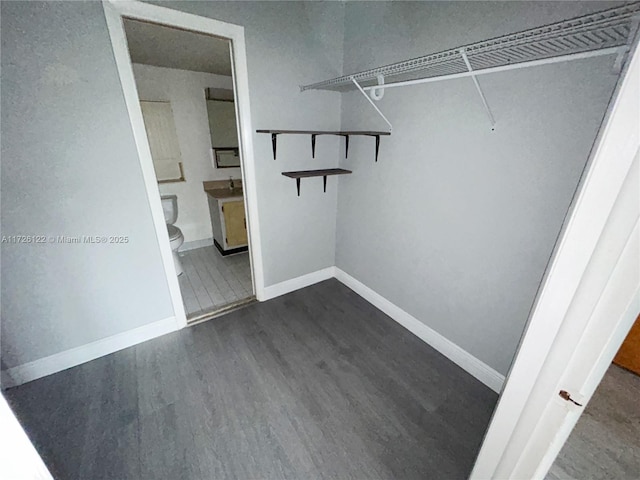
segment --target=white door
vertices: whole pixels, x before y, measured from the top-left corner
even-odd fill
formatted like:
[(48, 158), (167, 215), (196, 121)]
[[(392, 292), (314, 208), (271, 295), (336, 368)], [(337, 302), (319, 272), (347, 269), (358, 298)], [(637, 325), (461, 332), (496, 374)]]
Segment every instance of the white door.
[(53, 480), (53, 478), (9, 406), (4, 397), (0, 393), (0, 478), (7, 480)]
[[(530, 397), (540, 399), (540, 404), (546, 406), (538, 418), (538, 424), (529, 438), (522, 455), (516, 462), (511, 478), (543, 478), (546, 474), (604, 375), (640, 310), (640, 232), (639, 228), (640, 206), (640, 161), (637, 153), (634, 162), (609, 220), (609, 227), (600, 241), (589, 268), (596, 274), (588, 276), (581, 286), (560, 331), (540, 376), (540, 381)], [(599, 268), (612, 263), (616, 266), (608, 271)], [(566, 365), (559, 379), (554, 372)]]

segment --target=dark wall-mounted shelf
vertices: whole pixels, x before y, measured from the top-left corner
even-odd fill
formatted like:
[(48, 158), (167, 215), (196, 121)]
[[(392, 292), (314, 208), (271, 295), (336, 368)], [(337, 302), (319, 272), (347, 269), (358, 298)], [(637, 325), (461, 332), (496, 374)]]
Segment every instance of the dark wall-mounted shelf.
[(315, 151), (316, 137), (319, 135), (333, 135), (345, 137), (345, 156), (348, 157), (349, 141), (349, 136), (370, 136), (375, 137), (376, 141), (375, 148), (375, 160), (377, 163), (380, 141), (380, 136), (390, 135), (390, 132), (374, 131), (322, 131), (300, 130), (256, 130), (257, 133), (266, 133), (271, 134), (273, 154), (273, 159), (276, 160), (277, 140), (277, 136), (281, 134), (296, 134), (309, 135), (311, 136), (312, 158), (315, 158)]
[(323, 176), (323, 182), (324, 192), (326, 192), (326, 188), (327, 176), (338, 175), (351, 174), (353, 171), (337, 168), (333, 168), (331, 169), (305, 170), (301, 171), (296, 171), (282, 172), (282, 175), (287, 177), (296, 179), (296, 183), (298, 196), (300, 196), (300, 178), (316, 177)]

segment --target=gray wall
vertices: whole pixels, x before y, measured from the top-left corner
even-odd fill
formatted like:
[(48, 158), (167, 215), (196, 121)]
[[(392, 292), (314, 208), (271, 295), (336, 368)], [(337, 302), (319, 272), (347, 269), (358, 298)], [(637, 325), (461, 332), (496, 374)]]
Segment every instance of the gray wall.
[[(395, 125), (393, 136), (383, 139), (380, 162), (374, 165), (372, 139), (352, 139), (349, 159), (343, 162), (355, 175), (329, 180), (326, 195), (320, 179), (303, 180), (302, 197), (295, 196), (295, 182), (280, 175), (286, 170), (335, 166), (342, 154), (340, 138), (318, 138), (316, 159), (311, 161), (308, 137), (282, 136), (278, 143), (278, 161), (272, 161), (269, 135), (254, 134), (266, 286), (335, 264), (504, 374), (508, 368), (544, 267), (616, 80), (610, 72), (611, 60), (604, 58), (488, 76), (480, 79), (499, 123), (491, 133), (470, 79), (389, 91), (379, 104)], [(98, 3), (2, 3), (2, 234), (129, 235), (131, 243), (117, 246), (63, 245), (2, 245), (2, 368), (8, 368), (173, 315), (128, 119), (101, 7)], [(342, 74), (363, 69), (610, 6), (602, 3), (502, 3), (316, 2), (170, 2), (163, 5), (245, 26), (253, 128), (313, 129), (384, 128), (369, 105), (357, 93), (299, 92), (298, 85)]]
[[(336, 265), (504, 375), (509, 368), (538, 285), (617, 79), (611, 72), (612, 56), (484, 76), (479, 79), (498, 123), (493, 133), (470, 78), (388, 90), (378, 105), (395, 126), (391, 136), (382, 139), (379, 163), (373, 164), (371, 144), (355, 141), (346, 164), (355, 174), (341, 178), (339, 189)], [(453, 2), (403, 2), (355, 3), (346, 4), (344, 74), (450, 48), (608, 7), (613, 3)], [(358, 92), (343, 94), (342, 128), (385, 128), (385, 124)]]
[(173, 316), (172, 308), (127, 113), (100, 3), (78, 3), (2, 2), (2, 173), (1, 182), (2, 204), (1, 218), (3, 235), (127, 235), (131, 241), (124, 245), (26, 244), (2, 244), (2, 369), (11, 367), (81, 345), (158, 320)]
[[(298, 85), (341, 74), (342, 62), (344, 5), (332, 2), (153, 2), (160, 5), (245, 26), (252, 120), (255, 129), (314, 129), (335, 130), (340, 124), (340, 96), (330, 92), (301, 93)], [(277, 161), (273, 161), (270, 135), (254, 133), (255, 158), (258, 181), (258, 201), (266, 286), (335, 265), (335, 214), (337, 206), (337, 182), (329, 179), (326, 194), (322, 191), (322, 178), (303, 180), (301, 198), (296, 196), (295, 181), (280, 175), (284, 171), (336, 167), (340, 143), (340, 137), (319, 137), (316, 146), (316, 158), (312, 160), (309, 136), (279, 136)]]
[[(136, 151), (101, 5), (96, 2), (2, 2), (2, 235), (34, 234), (53, 235), (128, 235), (129, 244), (110, 246), (72, 245), (2, 245), (2, 369), (6, 369), (165, 318), (173, 315)], [(172, 6), (246, 26), (252, 113), (255, 128), (336, 128), (340, 120), (340, 98), (327, 92), (301, 96), (297, 84), (340, 73), (342, 62), (343, 5), (337, 4), (267, 3), (180, 3)], [(277, 162), (272, 161), (269, 135), (255, 135), (259, 203), (266, 286), (334, 264), (337, 184), (331, 183), (326, 194), (322, 194), (321, 180), (306, 182), (302, 197), (296, 198), (294, 182), (281, 176), (279, 172), (311, 166), (335, 166), (339, 139), (319, 139), (316, 161), (311, 162), (308, 138), (281, 138)]]

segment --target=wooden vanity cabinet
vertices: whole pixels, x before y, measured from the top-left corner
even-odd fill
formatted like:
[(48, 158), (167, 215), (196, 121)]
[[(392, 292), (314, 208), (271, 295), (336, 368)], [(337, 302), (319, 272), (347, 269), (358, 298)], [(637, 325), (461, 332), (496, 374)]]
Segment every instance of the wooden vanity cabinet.
[(218, 198), (208, 195), (208, 199), (212, 225), (214, 243), (222, 255), (226, 255), (248, 250), (248, 240), (245, 214), (244, 201), (243, 196), (223, 198)]

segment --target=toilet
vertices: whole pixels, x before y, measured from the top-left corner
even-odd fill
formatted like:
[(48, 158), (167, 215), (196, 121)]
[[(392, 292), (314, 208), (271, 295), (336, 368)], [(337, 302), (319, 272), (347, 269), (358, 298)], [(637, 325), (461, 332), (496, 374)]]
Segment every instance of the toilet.
[(184, 241), (184, 237), (180, 229), (174, 225), (177, 220), (178, 213), (177, 196), (175, 195), (164, 195), (166, 196), (161, 196), (162, 206), (166, 223), (176, 271), (177, 275), (181, 275), (183, 271), (182, 265), (178, 254), (178, 250)]

